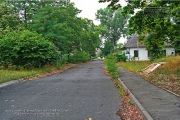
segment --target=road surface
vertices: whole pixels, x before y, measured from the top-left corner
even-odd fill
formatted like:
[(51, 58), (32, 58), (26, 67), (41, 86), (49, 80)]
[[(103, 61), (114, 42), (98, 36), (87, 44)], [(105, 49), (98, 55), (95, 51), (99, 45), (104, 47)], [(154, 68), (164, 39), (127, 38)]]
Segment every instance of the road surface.
[(121, 102), (118, 91), (114, 86), (110, 79), (104, 74), (102, 69), (103, 65), (102, 61), (93, 61), (85, 64), (77, 65), (71, 69), (59, 74), (42, 78), (36, 80), (20, 82), (16, 84), (0, 88), (0, 120), (85, 120), (91, 118), (94, 120), (120, 120), (119, 116), (116, 116), (115, 113), (120, 106)]

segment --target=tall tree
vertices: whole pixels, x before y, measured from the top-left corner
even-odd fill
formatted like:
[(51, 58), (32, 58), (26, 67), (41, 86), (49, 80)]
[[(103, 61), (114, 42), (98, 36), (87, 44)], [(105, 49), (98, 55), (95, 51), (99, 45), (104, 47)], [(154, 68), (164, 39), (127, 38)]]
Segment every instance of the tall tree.
[(101, 35), (103, 39), (107, 40), (111, 40), (114, 46), (116, 46), (117, 42), (123, 34), (126, 34), (124, 29), (127, 22), (127, 20), (129, 16), (123, 16), (122, 13), (122, 9), (118, 9), (115, 11), (114, 11), (107, 7), (108, 8), (100, 9), (98, 10), (96, 14), (96, 19), (100, 20), (101, 24), (101, 26), (105, 26), (103, 27), (107, 28), (107, 31), (104, 31)]
[(83, 19), (76, 16), (80, 13), (80, 9), (75, 8), (73, 3), (68, 3), (65, 1), (59, 1), (59, 2), (53, 5), (51, 5), (43, 7), (37, 11), (32, 20), (30, 27), (31, 30), (36, 31), (40, 34), (47, 38), (55, 44), (63, 54), (70, 54), (74, 49), (81, 51), (81, 50), (85, 51), (91, 55), (95, 54), (95, 48), (97, 48), (99, 44), (99, 32), (94, 28), (96, 27), (92, 21), (87, 19)]
[(82, 27), (81, 35), (79, 36), (81, 40), (81, 47), (82, 45), (81, 49), (85, 51), (91, 55), (92, 56), (96, 55), (95, 54), (96, 48), (98, 48), (100, 44), (99, 31), (97, 27), (98, 26), (95, 26), (92, 20), (84, 19), (82, 19), (81, 29)]
[(75, 40), (77, 40), (78, 34), (78, 24), (79, 20), (76, 16), (80, 11), (76, 8), (75, 8), (73, 4), (69, 3), (69, 5), (62, 1), (60, 1), (54, 5), (50, 5), (43, 7), (37, 11), (32, 20), (33, 21), (31, 25), (30, 24), (30, 29), (33, 30), (37, 31), (37, 32), (50, 40), (58, 47), (60, 51), (62, 51), (66, 53), (70, 53), (72, 50), (72, 48), (71, 47), (75, 45)]

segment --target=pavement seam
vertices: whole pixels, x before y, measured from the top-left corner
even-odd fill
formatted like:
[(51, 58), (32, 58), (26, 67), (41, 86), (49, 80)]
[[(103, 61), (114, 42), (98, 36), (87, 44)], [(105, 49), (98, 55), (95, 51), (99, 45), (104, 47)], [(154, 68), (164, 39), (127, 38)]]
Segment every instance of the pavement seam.
[(128, 90), (130, 98), (133, 100), (140, 111), (142, 115), (143, 115), (146, 120), (153, 120), (153, 118), (151, 116), (145, 109), (141, 104), (131, 92), (126, 86), (120, 78), (118, 78), (118, 79), (122, 85), (125, 90)]

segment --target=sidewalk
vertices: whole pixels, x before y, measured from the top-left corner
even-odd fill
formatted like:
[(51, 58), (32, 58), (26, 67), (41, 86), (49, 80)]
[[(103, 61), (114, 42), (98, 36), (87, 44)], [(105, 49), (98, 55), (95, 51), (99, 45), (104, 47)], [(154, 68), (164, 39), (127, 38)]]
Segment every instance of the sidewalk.
[(120, 68), (120, 78), (121, 80), (129, 90), (135, 97), (154, 120), (180, 120), (180, 98), (158, 87), (157, 87), (143, 79), (135, 75)]

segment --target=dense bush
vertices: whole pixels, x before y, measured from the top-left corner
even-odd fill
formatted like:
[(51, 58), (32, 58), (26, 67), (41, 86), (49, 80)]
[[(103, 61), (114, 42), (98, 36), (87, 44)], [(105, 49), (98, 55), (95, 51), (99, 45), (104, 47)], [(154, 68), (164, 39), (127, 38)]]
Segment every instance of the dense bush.
[(118, 67), (116, 63), (117, 63), (117, 57), (115, 55), (111, 54), (110, 54), (106, 56), (105, 61), (106, 68), (111, 76), (115, 79), (117, 80), (119, 76)]
[(64, 63), (68, 62), (68, 54), (65, 54), (61, 56), (61, 60), (63, 64)]
[(55, 63), (55, 62), (58, 58), (58, 52), (54, 45), (50, 42), (47, 40), (46, 40), (40, 35), (34, 32), (31, 32), (27, 30), (23, 30), (25, 31), (17, 31), (9, 33), (0, 40), (0, 64), (6, 67), (10, 66), (8, 65), (22, 66), (26, 68), (33, 67), (40, 67), (46, 64), (50, 64)]
[(74, 50), (72, 55), (70, 55), (70, 62), (75, 63), (81, 62), (85, 62), (91, 59), (90, 58), (90, 57), (88, 53), (84, 51), (79, 51), (75, 50), (75, 52)]
[(116, 55), (118, 60), (118, 61), (122, 61), (126, 62), (127, 58), (128, 57), (124, 54), (118, 54)]

